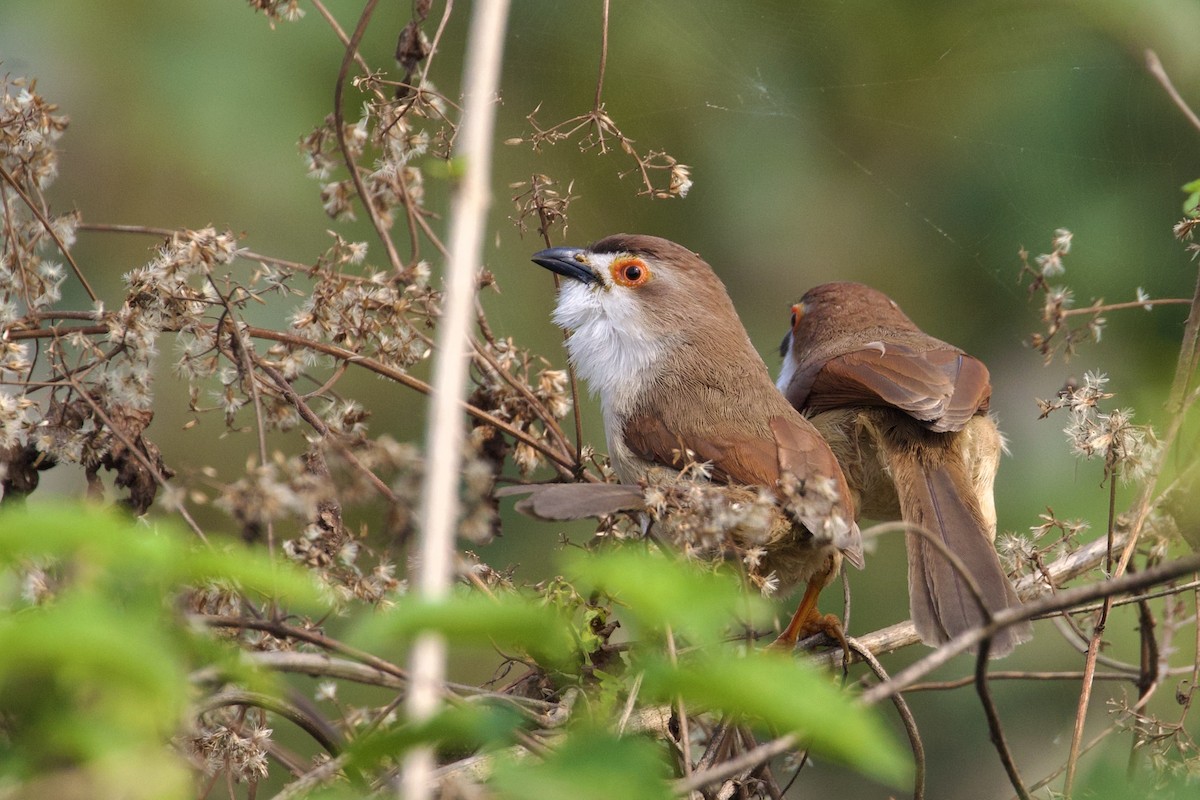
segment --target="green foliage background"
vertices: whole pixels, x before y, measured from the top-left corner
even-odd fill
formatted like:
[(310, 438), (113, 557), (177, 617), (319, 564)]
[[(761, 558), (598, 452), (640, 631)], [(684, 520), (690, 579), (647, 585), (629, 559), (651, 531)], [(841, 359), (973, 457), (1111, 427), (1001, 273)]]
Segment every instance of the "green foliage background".
[[(548, 277), (527, 262), (537, 237), (517, 235), (505, 186), (537, 172), (576, 183), (568, 241), (579, 244), (619, 230), (666, 235), (700, 252), (724, 279), (756, 344), (771, 367), (790, 303), (809, 286), (832, 278), (868, 281), (889, 292), (924, 328), (981, 356), (994, 371), (994, 402), (1013, 453), (1002, 465), (996, 494), (1001, 530), (1025, 531), (1048, 504), (1062, 518), (1084, 517), (1102, 528), (1106, 501), (1099, 465), (1075, 463), (1053, 419), (1038, 421), (1034, 398), (1051, 396), (1067, 377), (1093, 368), (1110, 373), (1118, 404), (1134, 406), (1141, 422), (1159, 421), (1184, 315), (1177, 309), (1113, 314), (1101, 345), (1088, 345), (1071, 364), (1046, 366), (1021, 340), (1039, 324), (1016, 281), (1018, 246), (1041, 253), (1057, 226), (1077, 234), (1065, 277), (1082, 306), (1092, 299), (1130, 300), (1139, 285), (1153, 297), (1188, 295), (1195, 274), (1169, 233), (1185, 197), (1178, 188), (1200, 172), (1196, 136), (1143, 68), (1143, 50), (1155, 48), (1184, 96), (1200, 106), (1200, 6), (1188, 0), (1091, 0), (1087, 2), (748, 2), (654, 0), (614, 4), (605, 95), (608, 111), (640, 146), (665, 150), (691, 167), (696, 186), (685, 200), (641, 199), (621, 157), (581, 154), (569, 143), (536, 154), (518, 146), (498, 148), (489, 260), (503, 293), (485, 299), (494, 328), (562, 363), (560, 336), (547, 321), (553, 294)], [(53, 205), (79, 208), (85, 221), (195, 227), (210, 224), (245, 232), (245, 244), (261, 252), (309, 262), (329, 244), (325, 229), (375, 243), (366, 225), (335, 226), (322, 213), (315, 183), (305, 178), (294, 142), (327, 114), (342, 50), (312, 8), (302, 22), (271, 28), (239, 1), (7, 0), (0, 7), (0, 71), (38, 77), (40, 91), (72, 117)], [(500, 140), (529, 131), (524, 117), (540, 103), (539, 120), (551, 123), (590, 109), (599, 52), (599, 2), (517, 0), (512, 11), (497, 135)], [(931, 754), (931, 796), (1007, 796), (975, 702), (964, 692), (913, 702)], [(1019, 760), (1035, 776), (1061, 761), (1075, 700), (1072, 688), (1026, 683), (995, 691)], [(173, 467), (192, 472), (207, 464), (231, 475), (244, 467), (244, 445), (212, 418), (189, 430), (181, 391), (179, 404), (160, 403), (151, 434)], [(885, 540), (864, 574), (851, 576), (859, 632), (895, 621), (904, 592), (901, 544)], [(121, 274), (148, 259), (153, 239), (82, 233), (74, 254), (102, 296), (119, 299)], [(420, 438), (424, 399), (368, 378), (342, 386), (374, 410), (373, 429)], [(498, 568), (514, 562), (530, 580), (549, 570), (554, 530), (509, 518), (508, 536), (480, 553)], [(1004, 664), (1012, 668), (1076, 668), (1079, 662), (1048, 630)], [(363, 47), (372, 62), (387, 63), (410, 6), (384, 3)], [(465, 13), (452, 21), (433, 72), (438, 87), (455, 97)], [(602, 445), (598, 408), (585, 398), (585, 432)], [(77, 493), (76, 478), (51, 472), (45, 480), (56, 492)], [(361, 4), (333, 2), (331, 6), (347, 25)], [(429, 193), (445, 196), (446, 184), (431, 179)], [(164, 368), (158, 392), (165, 398), (171, 379)]]

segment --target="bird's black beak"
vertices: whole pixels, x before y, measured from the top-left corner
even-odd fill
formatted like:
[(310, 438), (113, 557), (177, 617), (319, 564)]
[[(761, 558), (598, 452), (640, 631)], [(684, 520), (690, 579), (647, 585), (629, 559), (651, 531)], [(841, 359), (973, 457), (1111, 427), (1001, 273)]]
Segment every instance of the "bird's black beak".
[(555, 247), (537, 252), (530, 258), (533, 262), (558, 274), (588, 284), (599, 283), (600, 279), (588, 265), (585, 250), (581, 248), (563, 247)]

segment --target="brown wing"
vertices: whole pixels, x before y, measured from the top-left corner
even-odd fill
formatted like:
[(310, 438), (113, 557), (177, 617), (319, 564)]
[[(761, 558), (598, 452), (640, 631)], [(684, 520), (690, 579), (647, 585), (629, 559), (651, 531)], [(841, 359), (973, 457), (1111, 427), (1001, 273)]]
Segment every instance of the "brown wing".
[(973, 415), (987, 411), (991, 392), (989, 372), (981, 361), (952, 348), (919, 351), (907, 345), (897, 343), (881, 344), (877, 348), (873, 347), (831, 358), (817, 374), (805, 403), (805, 411), (819, 412), (849, 405), (882, 405), (900, 408), (936, 432), (960, 430)]
[[(841, 524), (828, 527), (835, 543), (853, 565), (860, 569), (864, 566), (861, 535), (855, 522), (856, 512), (848, 484), (832, 450), (811, 424), (806, 419), (775, 416), (769, 422), (775, 438), (780, 472), (790, 473), (803, 481), (831, 479), (838, 497), (834, 512), (841, 520)], [(820, 530), (826, 520), (819, 518), (801, 518), (801, 522), (811, 531)]]
[(625, 445), (638, 457), (648, 461), (682, 470), (689, 461), (708, 462), (712, 465), (712, 480), (720, 482), (774, 487), (779, 477), (779, 462), (774, 441), (766, 438), (753, 439), (722, 436), (690, 436), (686, 441), (679, 435), (670, 431), (658, 417), (644, 415), (630, 418), (624, 426)]
[(775, 488), (783, 469), (802, 481), (832, 479), (838, 494), (837, 514), (844, 524), (826, 527), (827, 517), (802, 517), (799, 521), (813, 533), (827, 529), (833, 541), (856, 567), (863, 567), (862, 547), (849, 488), (834, 454), (809, 422), (800, 416), (787, 417), (777, 416), (769, 420), (773, 438), (725, 437), (690, 437), (686, 440), (668, 430), (659, 418), (641, 415), (628, 421), (624, 429), (626, 445), (640, 458), (680, 469), (690, 461), (706, 461), (712, 465), (712, 480), (721, 482), (754, 485)]

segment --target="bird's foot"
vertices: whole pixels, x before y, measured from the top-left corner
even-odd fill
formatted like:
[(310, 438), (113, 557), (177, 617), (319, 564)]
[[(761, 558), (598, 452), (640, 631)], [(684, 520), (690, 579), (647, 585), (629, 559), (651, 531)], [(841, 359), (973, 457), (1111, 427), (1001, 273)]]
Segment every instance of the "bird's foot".
[(798, 623), (791, 625), (768, 646), (767, 650), (790, 653), (798, 641), (823, 633), (828, 639), (840, 645), (848, 662), (850, 655), (850, 649), (839, 618), (833, 614), (821, 614), (814, 610), (812, 614)]

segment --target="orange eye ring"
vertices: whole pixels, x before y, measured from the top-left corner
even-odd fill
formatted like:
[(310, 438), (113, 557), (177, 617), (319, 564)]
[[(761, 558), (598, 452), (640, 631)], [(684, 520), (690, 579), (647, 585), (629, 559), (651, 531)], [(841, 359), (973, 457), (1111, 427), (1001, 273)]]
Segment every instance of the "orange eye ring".
[(611, 273), (613, 280), (618, 284), (630, 288), (636, 288), (645, 284), (651, 277), (650, 269), (642, 259), (634, 257), (625, 257), (614, 260), (611, 267)]
[(794, 330), (804, 315), (804, 307), (802, 303), (799, 303), (792, 306), (791, 311), (791, 329)]

